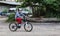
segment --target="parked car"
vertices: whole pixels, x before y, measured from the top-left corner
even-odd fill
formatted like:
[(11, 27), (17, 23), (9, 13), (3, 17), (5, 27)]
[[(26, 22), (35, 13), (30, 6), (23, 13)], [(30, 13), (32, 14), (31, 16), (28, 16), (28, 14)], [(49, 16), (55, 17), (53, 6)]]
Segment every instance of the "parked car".
[(3, 16), (10, 16), (8, 15), (12, 14), (14, 13), (6, 12), (0, 12), (0, 15)]
[(0, 12), (1, 17), (2, 16), (5, 16), (7, 12)]
[(28, 17), (32, 17), (32, 12), (28, 11), (30, 10), (23, 9), (22, 12), (24, 14), (30, 16)]
[(5, 14), (7, 15), (5, 16), (9, 16), (10, 14), (14, 14), (14, 12), (9, 12)]
[(0, 15), (2, 15), (2, 12), (0, 12)]
[[(33, 16), (32, 15), (32, 10), (29, 10), (25, 8), (19, 8), (20, 11), (21, 9), (23, 14), (28, 14), (29, 17)], [(13, 14), (11, 13), (15, 14), (12, 12), (16, 12), (16, 8), (10, 8), (8, 13), (6, 14), (7, 16), (11, 14), (9, 13)]]

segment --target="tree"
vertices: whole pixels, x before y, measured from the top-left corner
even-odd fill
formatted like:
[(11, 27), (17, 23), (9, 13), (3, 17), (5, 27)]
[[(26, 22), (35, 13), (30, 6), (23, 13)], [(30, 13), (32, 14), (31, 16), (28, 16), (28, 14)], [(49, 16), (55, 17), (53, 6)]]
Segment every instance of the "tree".
[[(46, 13), (46, 15), (49, 15), (50, 18), (53, 15), (53, 17), (56, 17), (56, 15), (60, 14), (59, 12), (60, 12), (60, 0), (24, 0), (24, 3), (21, 5), (21, 7), (26, 7), (26, 6), (33, 6), (34, 8), (31, 8), (35, 10), (35, 7), (33, 5), (36, 5), (36, 3), (38, 3), (38, 6), (37, 6), (38, 10), (36, 12), (33, 11), (33, 16), (35, 13), (36, 15), (40, 16), (41, 13), (44, 12)], [(39, 12), (40, 14), (38, 15)], [(36, 14), (37, 13), (37, 14)], [(60, 15), (59, 16), (60, 16)]]

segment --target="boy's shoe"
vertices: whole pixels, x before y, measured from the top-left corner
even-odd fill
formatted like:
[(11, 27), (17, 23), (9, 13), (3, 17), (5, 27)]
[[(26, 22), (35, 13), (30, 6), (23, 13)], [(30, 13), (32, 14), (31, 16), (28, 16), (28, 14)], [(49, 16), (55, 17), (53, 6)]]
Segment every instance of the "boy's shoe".
[(21, 26), (16, 26), (19, 28), (21, 28)]
[(21, 24), (18, 24), (17, 27), (20, 28), (21, 28)]

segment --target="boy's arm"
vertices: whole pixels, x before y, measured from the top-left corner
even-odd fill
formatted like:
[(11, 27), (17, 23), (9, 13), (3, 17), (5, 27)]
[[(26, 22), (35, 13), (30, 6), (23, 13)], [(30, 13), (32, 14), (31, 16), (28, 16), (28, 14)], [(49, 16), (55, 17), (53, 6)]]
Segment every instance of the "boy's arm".
[(22, 13), (21, 12), (22, 16), (26, 16)]
[(16, 12), (15, 17), (16, 18), (20, 16), (18, 12)]

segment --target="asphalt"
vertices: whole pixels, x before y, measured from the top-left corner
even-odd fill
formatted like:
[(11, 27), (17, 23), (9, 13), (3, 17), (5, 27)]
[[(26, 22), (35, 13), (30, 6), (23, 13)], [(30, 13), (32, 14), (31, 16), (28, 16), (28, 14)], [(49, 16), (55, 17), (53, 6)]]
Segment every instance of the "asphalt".
[(39, 23), (31, 22), (31, 23), (33, 26), (33, 30), (30, 32), (26, 32), (24, 29), (23, 24), (21, 28), (14, 32), (11, 32), (9, 29), (9, 23), (5, 23), (5, 20), (8, 18), (4, 17), (6, 18), (0, 18), (0, 36), (60, 36), (60, 23)]
[[(13, 32), (9, 30), (9, 24), (7, 24), (0, 22), (0, 36), (60, 36), (60, 25), (56, 25), (55, 26), (56, 22), (55, 25), (54, 23), (30, 23), (33, 24), (33, 30), (31, 32), (27, 32), (25, 31), (23, 26), (19, 29), (17, 31)], [(47, 24), (51, 24), (52, 25), (49, 25)], [(53, 26), (52, 24), (54, 24)], [(59, 24), (60, 24), (60, 23), (59, 22)], [(34, 25), (35, 24), (37, 25)], [(39, 24), (39, 25), (38, 26), (38, 24)], [(44, 26), (44, 24), (45, 24), (45, 25)]]

